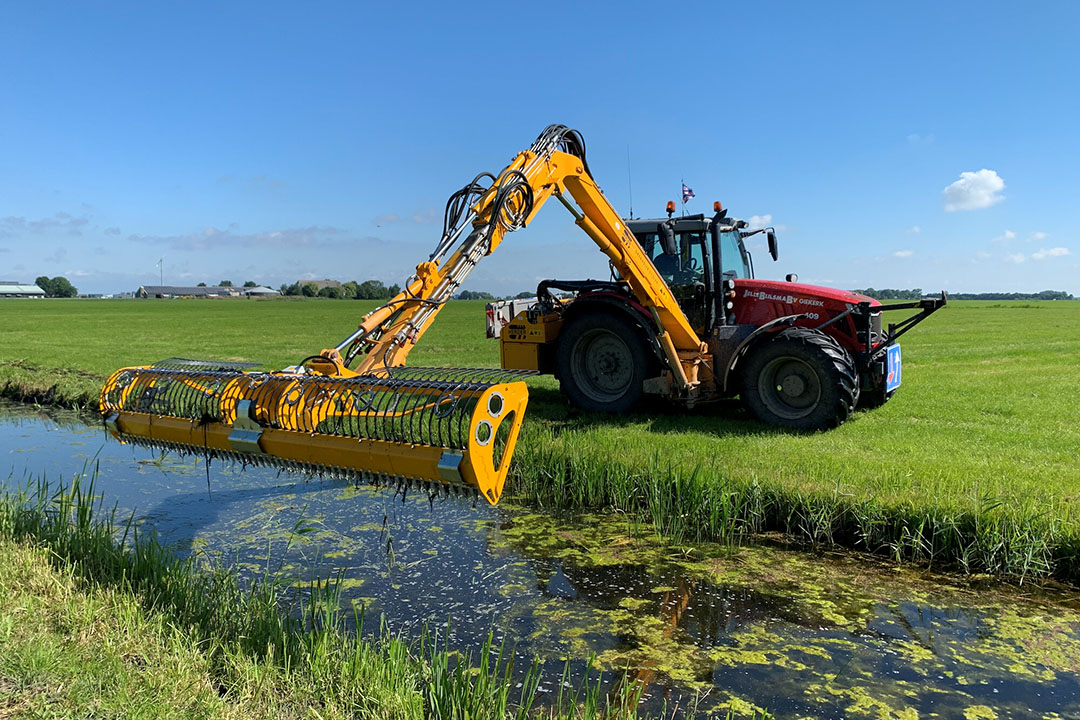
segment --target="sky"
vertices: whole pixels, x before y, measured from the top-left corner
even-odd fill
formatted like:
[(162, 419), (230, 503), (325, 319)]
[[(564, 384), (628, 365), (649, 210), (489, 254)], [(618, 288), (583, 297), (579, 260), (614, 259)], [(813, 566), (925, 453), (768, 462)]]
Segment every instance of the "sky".
[[(84, 293), (130, 292), (142, 285), (256, 281), (271, 286), (311, 279), (403, 281), (438, 242), (446, 197), (481, 171), (498, 172), (548, 124), (560, 122), (583, 132), (593, 175), (620, 213), (657, 218), (685, 181), (696, 193), (686, 212), (709, 212), (717, 199), (735, 216), (777, 227), (781, 260), (771, 263), (758, 236), (749, 241), (759, 277), (778, 279), (794, 271), (803, 281), (843, 288), (889, 287), (960, 292), (1064, 290), (1080, 296), (1080, 72), (1080, 4), (1069, 2), (634, 3), (71, 3), (7, 3), (0, 29), (0, 280), (31, 282), (38, 276), (66, 276)], [(464, 287), (501, 295), (533, 290), (539, 280), (607, 277), (606, 260), (554, 201), (478, 266)]]

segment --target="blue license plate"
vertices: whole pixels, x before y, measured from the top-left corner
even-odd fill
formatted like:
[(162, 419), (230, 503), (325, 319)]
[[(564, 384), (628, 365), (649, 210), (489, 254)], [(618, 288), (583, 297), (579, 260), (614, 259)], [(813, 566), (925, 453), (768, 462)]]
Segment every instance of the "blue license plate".
[(893, 391), (899, 387), (901, 383), (902, 371), (901, 347), (897, 344), (889, 347), (887, 351), (887, 370), (885, 391), (889, 392)]

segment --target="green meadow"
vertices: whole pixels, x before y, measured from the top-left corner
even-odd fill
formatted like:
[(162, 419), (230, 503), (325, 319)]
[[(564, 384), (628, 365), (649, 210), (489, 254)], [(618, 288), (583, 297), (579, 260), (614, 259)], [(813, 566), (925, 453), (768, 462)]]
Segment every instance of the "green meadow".
[[(794, 434), (756, 424), (732, 401), (689, 411), (663, 406), (619, 417), (578, 413), (567, 406), (551, 377), (531, 379), (530, 409), (519, 445), (509, 492), (547, 509), (606, 509), (630, 513), (676, 537), (732, 540), (750, 533), (779, 531), (816, 545), (842, 545), (913, 561), (1023, 577), (1051, 575), (1080, 581), (1080, 518), (1074, 510), (1080, 493), (1080, 302), (966, 302), (953, 302), (903, 338), (904, 385), (882, 409), (857, 412), (846, 425), (826, 433)], [(347, 336), (374, 302), (311, 300), (11, 300), (0, 304), (0, 385), (6, 395), (44, 403), (93, 406), (101, 382), (116, 367), (150, 363), (171, 356), (260, 362), (268, 370), (292, 364)], [(483, 302), (452, 301), (411, 354), (409, 365), (498, 366), (498, 342), (484, 338)]]

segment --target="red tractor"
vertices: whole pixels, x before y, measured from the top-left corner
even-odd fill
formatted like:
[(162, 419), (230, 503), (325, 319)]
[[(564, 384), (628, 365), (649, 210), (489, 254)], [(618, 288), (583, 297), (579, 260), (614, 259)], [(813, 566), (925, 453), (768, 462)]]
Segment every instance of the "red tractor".
[[(730, 219), (717, 202), (715, 216), (672, 217), (674, 203), (668, 203), (668, 218), (623, 221), (668, 287), (705, 347), (698, 373), (680, 386), (670, 350), (665, 351), (663, 323), (637, 299), (629, 281), (614, 272), (611, 281), (541, 281), (536, 299), (498, 302), (488, 306), (488, 335), (500, 337), (502, 366), (554, 374), (571, 403), (585, 410), (619, 412), (631, 409), (648, 393), (666, 396), (687, 405), (738, 395), (748, 410), (761, 422), (802, 430), (828, 429), (845, 422), (856, 407), (876, 407), (886, 402), (900, 385), (902, 365), (897, 338), (947, 303), (946, 296), (888, 304), (848, 291), (799, 283), (793, 274), (784, 281), (755, 280), (753, 262), (743, 240), (764, 232), (773, 261), (779, 256), (774, 228), (748, 229), (745, 221)], [(920, 311), (883, 328), (882, 312), (903, 309)]]

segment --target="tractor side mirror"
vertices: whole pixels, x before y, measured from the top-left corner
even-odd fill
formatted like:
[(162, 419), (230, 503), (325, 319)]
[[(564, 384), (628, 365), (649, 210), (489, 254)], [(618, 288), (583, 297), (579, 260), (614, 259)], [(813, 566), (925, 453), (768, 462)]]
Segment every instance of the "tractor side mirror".
[(798, 281), (798, 275), (795, 273), (790, 273), (786, 275), (786, 281), (793, 283)]
[(778, 261), (778, 245), (775, 233), (771, 228), (767, 232), (768, 249), (771, 256), (774, 261)]
[(658, 234), (662, 249), (665, 255), (674, 256), (679, 255), (679, 250), (672, 224), (666, 222), (658, 223)]

